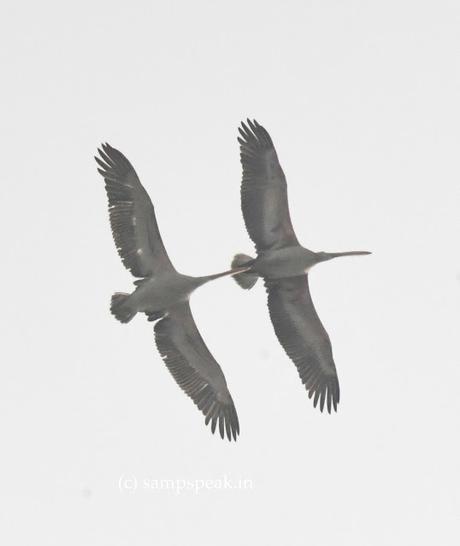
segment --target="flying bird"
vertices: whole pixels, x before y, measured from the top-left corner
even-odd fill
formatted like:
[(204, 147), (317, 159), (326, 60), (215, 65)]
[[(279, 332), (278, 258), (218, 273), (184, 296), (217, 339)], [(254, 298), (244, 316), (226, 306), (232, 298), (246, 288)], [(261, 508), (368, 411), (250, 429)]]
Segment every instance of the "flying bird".
[(300, 245), (293, 228), (289, 211), (286, 179), (280, 164), (271, 138), (266, 129), (254, 120), (247, 120), (239, 129), (240, 156), (243, 172), (241, 187), (241, 207), (247, 231), (255, 246), (257, 254), (256, 259), (244, 254), (237, 254), (232, 261), (232, 267), (250, 267), (233, 278), (244, 289), (251, 289), (259, 277), (263, 277), (268, 297), (269, 314), (278, 340), (296, 367), (300, 377), (315, 407), (319, 404), (321, 412), (325, 406), (330, 414), (332, 406), (336, 412), (340, 397), (339, 384), (330, 339), (318, 316), (312, 301), (309, 289), (308, 272), (316, 264), (343, 256), (371, 254), (366, 251), (336, 252), (338, 253), (314, 252)]
[(189, 304), (189, 297), (195, 289), (214, 279), (237, 273), (245, 269), (239, 268), (208, 276), (194, 277), (177, 272), (169, 258), (161, 238), (152, 202), (129, 161), (121, 152), (106, 143), (98, 150), (100, 157), (95, 157), (99, 173), (103, 176), (108, 199), (111, 228), (116, 247), (124, 265), (139, 280), (133, 281), (137, 288), (131, 293), (114, 293), (111, 302), (111, 312), (121, 323), (127, 323), (138, 313), (145, 313), (150, 321), (157, 321), (154, 327), (156, 345), (167, 367), (180, 387), (193, 401), (205, 416), (205, 425), (210, 423), (213, 434), (218, 424), (220, 436), (235, 440), (240, 431), (237, 413), (222, 370), (208, 349), (196, 326)]

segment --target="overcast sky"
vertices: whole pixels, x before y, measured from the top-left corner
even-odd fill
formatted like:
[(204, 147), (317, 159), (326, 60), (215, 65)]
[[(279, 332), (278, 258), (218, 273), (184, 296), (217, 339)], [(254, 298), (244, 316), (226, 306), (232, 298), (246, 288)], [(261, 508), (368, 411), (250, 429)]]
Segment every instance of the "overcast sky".
[[(352, 546), (459, 544), (460, 478), (459, 416), (460, 234), (460, 4), (456, 1), (414, 1), (163, 2), (5, 2), (0, 12), (1, 118), (2, 352), (0, 372), (0, 541), (11, 546), (181, 546), (185, 545)], [(240, 418), (241, 436), (234, 445), (212, 436), (200, 413), (178, 388), (155, 349), (151, 324), (140, 316), (127, 325), (118, 324), (108, 311), (111, 293), (134, 288), (116, 253), (109, 227), (105, 192), (92, 155), (102, 140), (120, 149), (133, 163), (154, 204), (163, 239), (178, 271), (202, 275), (226, 269), (235, 252), (254, 252), (240, 213), (239, 192), (241, 173), (236, 135), (239, 121), (253, 116), (270, 131), (288, 180), (291, 214), (299, 240), (310, 249), (330, 251), (369, 249), (374, 255), (320, 264), (311, 274), (312, 297), (332, 340), (342, 395), (338, 413), (330, 416), (315, 410), (271, 328), (261, 282), (248, 294), (227, 278), (211, 283), (192, 296), (192, 307), (200, 332), (225, 373)], [(192, 488), (181, 491), (182, 480), (188, 480)]]

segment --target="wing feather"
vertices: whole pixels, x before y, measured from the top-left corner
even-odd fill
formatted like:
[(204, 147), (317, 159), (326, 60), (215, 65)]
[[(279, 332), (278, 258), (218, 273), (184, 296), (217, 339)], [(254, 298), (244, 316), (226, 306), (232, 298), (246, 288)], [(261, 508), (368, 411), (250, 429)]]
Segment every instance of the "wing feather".
[(161, 271), (175, 271), (168, 256), (162, 240), (157, 223), (154, 208), (133, 167), (123, 154), (108, 144), (103, 144), (102, 149), (98, 150), (100, 157), (94, 157), (99, 166), (98, 171), (104, 178), (106, 191), (108, 199), (111, 228), (117, 250), (125, 266), (136, 277), (149, 277)]
[(211, 429), (213, 433), (218, 425), (221, 438), (227, 435), (228, 440), (236, 440), (239, 433), (239, 423), (237, 413), (223, 373), (219, 365), (208, 349), (197, 328), (190, 309), (189, 302), (178, 305), (171, 309), (166, 317), (156, 323), (154, 330), (156, 345), (167, 367), (178, 384), (182, 389), (193, 401), (205, 416), (205, 425), (211, 423)]
[(241, 198), (242, 210), (247, 230), (256, 247), (258, 252), (290, 246), (296, 246), (298, 242), (291, 221), (288, 203), (286, 179), (278, 160), (277, 154), (270, 136), (266, 130), (255, 121), (247, 120), (247, 125), (243, 122), (239, 130), (240, 157), (243, 170), (243, 175), (241, 187)]
[(265, 284), (268, 295), (268, 304), (271, 320), (280, 343), (297, 368), (300, 377), (315, 407), (319, 404), (320, 410), (326, 409), (330, 414), (332, 407), (336, 412), (340, 397), (339, 384), (330, 341), (329, 337), (317, 314), (310, 296), (307, 275), (274, 280), (265, 279)]

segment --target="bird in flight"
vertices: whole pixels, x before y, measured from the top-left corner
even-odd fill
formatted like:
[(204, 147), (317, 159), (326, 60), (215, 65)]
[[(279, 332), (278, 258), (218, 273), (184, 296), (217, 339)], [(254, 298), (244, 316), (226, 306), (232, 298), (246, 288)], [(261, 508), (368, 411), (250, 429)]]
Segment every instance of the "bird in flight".
[(330, 339), (317, 314), (310, 295), (308, 277), (308, 271), (316, 264), (342, 256), (371, 254), (366, 251), (357, 251), (333, 253), (312, 251), (300, 245), (293, 229), (289, 211), (286, 180), (270, 135), (257, 121), (248, 119), (239, 129), (240, 156), (243, 172), (241, 187), (241, 207), (247, 231), (255, 246), (258, 257), (254, 259), (244, 254), (238, 254), (233, 258), (232, 267), (250, 267), (246, 271), (233, 278), (244, 289), (251, 289), (259, 277), (263, 277), (268, 297), (269, 313), (277, 338), (289, 357), (294, 363), (301, 379), (315, 407), (319, 404), (321, 412), (326, 404), (329, 414), (332, 407), (336, 412), (340, 397), (339, 384)]
[(150, 321), (157, 321), (154, 327), (155, 343), (166, 365), (179, 386), (193, 401), (205, 416), (205, 424), (210, 424), (213, 434), (218, 424), (220, 436), (235, 440), (239, 433), (238, 416), (222, 370), (208, 349), (196, 326), (189, 304), (189, 297), (195, 289), (212, 280), (243, 271), (241, 267), (213, 275), (198, 277), (187, 276), (176, 271), (169, 258), (161, 238), (152, 202), (129, 161), (121, 152), (107, 144), (103, 144), (96, 159), (99, 173), (103, 176), (108, 199), (111, 228), (116, 247), (124, 265), (138, 280), (134, 281), (136, 288), (131, 294), (115, 293), (111, 301), (111, 312), (121, 323), (127, 323), (138, 313), (145, 313)]

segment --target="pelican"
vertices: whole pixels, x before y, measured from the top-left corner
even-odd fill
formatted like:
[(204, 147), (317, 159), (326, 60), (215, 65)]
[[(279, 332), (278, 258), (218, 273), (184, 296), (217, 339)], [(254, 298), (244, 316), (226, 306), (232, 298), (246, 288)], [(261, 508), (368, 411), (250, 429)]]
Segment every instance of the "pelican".
[(129, 161), (121, 152), (106, 143), (98, 150), (100, 157), (95, 157), (99, 173), (103, 176), (108, 199), (111, 228), (116, 247), (124, 265), (138, 280), (134, 281), (136, 288), (131, 294), (115, 293), (111, 300), (111, 312), (121, 323), (127, 323), (138, 313), (145, 313), (150, 321), (157, 321), (154, 327), (155, 342), (165, 364), (180, 387), (193, 401), (205, 416), (205, 425), (210, 423), (213, 434), (218, 423), (220, 436), (235, 440), (240, 431), (237, 413), (222, 370), (208, 349), (196, 326), (189, 304), (189, 297), (195, 289), (214, 279), (237, 273), (245, 268), (239, 268), (212, 275), (193, 277), (177, 272), (169, 258), (161, 238), (152, 202)]
[(244, 254), (238, 254), (233, 258), (232, 267), (250, 267), (233, 278), (244, 289), (251, 289), (259, 277), (263, 277), (268, 297), (269, 314), (278, 340), (296, 367), (300, 377), (315, 408), (318, 403), (322, 413), (325, 403), (330, 414), (332, 406), (336, 412), (340, 397), (339, 384), (330, 339), (318, 316), (312, 301), (309, 289), (308, 272), (314, 265), (342, 256), (371, 254), (366, 251), (336, 252), (314, 252), (300, 245), (293, 229), (288, 206), (286, 178), (281, 167), (270, 134), (257, 121), (248, 119), (239, 129), (240, 156), (243, 172), (241, 187), (241, 205), (246, 228), (255, 246), (257, 254), (256, 259)]

